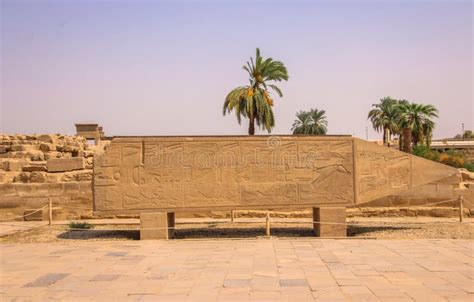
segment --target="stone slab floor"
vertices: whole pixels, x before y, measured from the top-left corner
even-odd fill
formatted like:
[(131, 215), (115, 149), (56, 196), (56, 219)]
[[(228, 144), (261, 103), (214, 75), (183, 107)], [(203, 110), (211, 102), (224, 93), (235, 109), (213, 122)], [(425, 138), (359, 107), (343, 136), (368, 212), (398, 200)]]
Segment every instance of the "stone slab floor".
[(220, 240), (128, 241), (111, 241), (34, 244), (0, 244), (0, 301), (243, 301), (474, 301), (474, 241), (462, 240), (359, 240), (283, 239)]

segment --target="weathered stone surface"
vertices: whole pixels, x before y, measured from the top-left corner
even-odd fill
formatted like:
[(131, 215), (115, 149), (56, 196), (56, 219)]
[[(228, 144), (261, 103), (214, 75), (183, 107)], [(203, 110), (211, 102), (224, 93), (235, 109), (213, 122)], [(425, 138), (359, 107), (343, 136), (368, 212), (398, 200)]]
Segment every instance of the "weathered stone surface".
[(26, 183), (30, 182), (30, 173), (28, 172), (21, 172), (14, 178), (14, 182), (19, 182)]
[(53, 144), (57, 144), (58, 142), (58, 137), (57, 135), (53, 135), (48, 134), (44, 135), (41, 135), (37, 137), (37, 140), (41, 142), (44, 142)]
[(7, 171), (22, 171), (22, 169), (23, 167), (28, 165), (29, 164), (27, 160), (21, 159), (10, 159), (4, 162), (4, 169)]
[(35, 183), (42, 183), (47, 181), (46, 172), (34, 171), (35, 172), (31, 172), (30, 177), (30, 182)]
[(434, 181), (457, 173), (456, 169), (415, 157), (408, 154), (350, 137), (339, 137), (258, 136), (254, 137), (189, 137), (115, 138), (103, 154), (96, 154), (94, 166), (94, 195), (96, 212), (107, 211), (129, 213), (155, 209), (163, 211), (183, 211), (231, 209), (286, 208), (321, 206), (347, 206), (367, 202), (417, 185)]
[(44, 153), (42, 151), (38, 150), (27, 151), (27, 157), (28, 157), (33, 161), (43, 161), (45, 160)]
[(47, 171), (46, 164), (46, 162), (31, 162), (31, 163), (27, 165), (22, 167), (22, 171), (26, 172), (43, 171)]
[(56, 150), (56, 146), (54, 144), (48, 143), (42, 143), (39, 147), (39, 149), (43, 152), (57, 151)]
[(461, 177), (462, 177), (462, 181), (474, 181), (474, 172), (471, 172), (466, 169), (460, 169)]
[(59, 158), (57, 159), (49, 159), (47, 162), (47, 168), (48, 172), (63, 172), (84, 169), (85, 165), (84, 158)]
[(347, 230), (346, 221), (346, 207), (321, 207), (319, 208), (313, 208), (313, 226), (316, 237), (346, 237)]
[(54, 151), (50, 151), (52, 152), (44, 153), (45, 160), (57, 158), (59, 158), (63, 157), (63, 154), (60, 152)]
[(75, 180), (80, 181), (91, 181), (92, 179), (92, 174), (93, 176), (92, 170), (83, 170), (81, 171), (77, 171), (76, 174)]
[(7, 153), (8, 149), (6, 145), (0, 145), (0, 154), (2, 154)]
[(140, 213), (140, 239), (144, 240), (149, 239), (169, 239), (173, 237), (174, 233), (175, 221), (175, 217), (174, 213), (160, 212), (153, 213)]
[(10, 146), (10, 150), (13, 151), (32, 151), (37, 150), (37, 147), (35, 145), (21, 144), (14, 144)]

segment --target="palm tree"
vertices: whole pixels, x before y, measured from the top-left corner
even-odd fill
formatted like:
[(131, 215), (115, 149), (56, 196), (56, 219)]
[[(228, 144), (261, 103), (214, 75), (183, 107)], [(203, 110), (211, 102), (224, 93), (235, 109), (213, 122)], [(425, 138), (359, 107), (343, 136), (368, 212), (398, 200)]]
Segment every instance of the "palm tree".
[(292, 128), (293, 134), (298, 134), (321, 135), (325, 135), (327, 132), (327, 123), (328, 125), (327, 119), (325, 115), (325, 110), (312, 109), (309, 111), (300, 111), (296, 113), (296, 119), (293, 124)]
[(249, 126), (248, 131), (249, 135), (255, 135), (255, 122), (261, 129), (266, 130), (270, 133), (275, 124), (274, 114), (272, 110), (273, 100), (270, 96), (269, 87), (281, 97), (283, 96), (280, 88), (269, 82), (276, 81), (288, 80), (288, 73), (286, 68), (282, 62), (273, 60), (272, 58), (265, 59), (261, 57), (259, 48), (257, 47), (255, 61), (251, 58), (247, 65), (242, 67), (249, 73), (249, 85), (237, 87), (228, 94), (225, 100), (223, 108), (223, 115), (234, 110), (238, 121), (240, 125), (242, 117), (249, 119)]
[[(401, 113), (400, 106), (408, 104), (410, 102), (404, 99), (402, 100), (397, 100), (396, 108), (397, 107), (396, 117), (398, 128), (397, 126), (397, 131), (394, 132), (394, 134), (398, 135), (399, 150), (402, 151), (403, 149), (403, 140), (404, 134), (403, 136), (404, 130), (404, 129), (400, 121), (401, 121)], [(411, 138), (410, 141), (406, 143), (411, 144)]]
[(373, 109), (369, 112), (368, 117), (371, 121), (373, 128), (378, 132), (383, 131), (383, 144), (388, 145), (391, 139), (391, 133), (398, 133), (399, 129), (398, 120), (398, 111), (397, 100), (390, 97), (385, 97), (380, 100), (380, 103), (372, 105)]
[(408, 103), (406, 104), (402, 104), (398, 107), (400, 108), (399, 124), (401, 127), (410, 129), (411, 133), (411, 138), (414, 146), (418, 145), (418, 143), (426, 142), (429, 145), (431, 141), (432, 132), (436, 124), (431, 119), (437, 117), (438, 110), (432, 105), (426, 104)]

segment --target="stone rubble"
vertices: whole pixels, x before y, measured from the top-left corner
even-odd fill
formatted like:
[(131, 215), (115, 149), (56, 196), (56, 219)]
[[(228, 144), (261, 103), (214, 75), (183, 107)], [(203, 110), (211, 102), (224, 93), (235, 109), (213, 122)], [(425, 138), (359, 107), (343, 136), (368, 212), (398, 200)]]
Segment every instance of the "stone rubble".
[(55, 134), (33, 135), (10, 135), (0, 134), (0, 217), (5, 218), (24, 215), (33, 209), (40, 208), (49, 202), (49, 198), (53, 198), (54, 209), (53, 216), (59, 219), (76, 218), (85, 213), (92, 214), (92, 188), (93, 158), (95, 150), (100, 147), (93, 145), (89, 145), (85, 137)]

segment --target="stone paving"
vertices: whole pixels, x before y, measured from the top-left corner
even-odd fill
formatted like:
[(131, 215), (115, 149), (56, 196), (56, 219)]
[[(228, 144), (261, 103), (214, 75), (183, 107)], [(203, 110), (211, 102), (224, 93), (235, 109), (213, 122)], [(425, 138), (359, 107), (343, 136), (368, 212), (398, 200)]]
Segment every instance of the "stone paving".
[(0, 244), (1, 262), (0, 301), (43, 301), (47, 300), (76, 301), (431, 301), (474, 301), (474, 240), (337, 240), (305, 238), (301, 239), (207, 240), (137, 241), (114, 241), (35, 244)]

